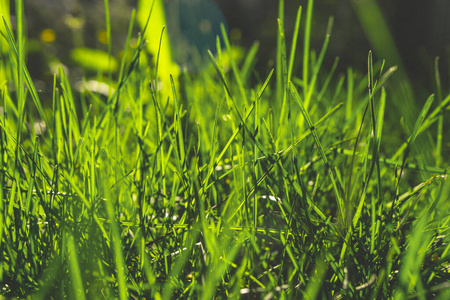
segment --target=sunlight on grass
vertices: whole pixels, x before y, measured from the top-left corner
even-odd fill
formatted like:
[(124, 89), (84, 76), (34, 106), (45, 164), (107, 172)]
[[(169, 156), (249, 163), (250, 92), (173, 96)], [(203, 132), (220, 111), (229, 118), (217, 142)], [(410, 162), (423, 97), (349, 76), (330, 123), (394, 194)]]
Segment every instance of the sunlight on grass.
[[(447, 299), (450, 294), (448, 281), (450, 264), (448, 160), (443, 153), (448, 143), (443, 132), (450, 101), (438, 84), (437, 95), (430, 95), (414, 115), (410, 127), (404, 127), (395, 105), (407, 106), (389, 84), (400, 66), (392, 66), (389, 61), (375, 61), (370, 50), (365, 73), (348, 68), (345, 74), (335, 74), (337, 59), (330, 71), (322, 67), (332, 32), (333, 18), (329, 20), (321, 49), (312, 49), (308, 41), (314, 16), (313, 1), (297, 9), (296, 20), (284, 20), (284, 1), (279, 1), (278, 39), (275, 69), (259, 75), (252, 70), (260, 48), (257, 42), (245, 53), (228, 39), (225, 25), (216, 41), (216, 50), (205, 53), (211, 63), (195, 73), (182, 72), (173, 61), (166, 32), (162, 1), (140, 1), (138, 12), (132, 12), (123, 53), (112, 57), (109, 3), (105, 0), (106, 37), (107, 51), (79, 48), (70, 52), (80, 68), (95, 70), (77, 83), (61, 64), (53, 78), (51, 94), (38, 93), (27, 68), (23, 1), (17, 0), (14, 32), (6, 19), (2, 21), (2, 67), (0, 122), (0, 297), (39, 299), (113, 299), (226, 299), (230, 298), (287, 299)], [(284, 31), (285, 22), (295, 22), (293, 36)], [(134, 36), (135, 21), (142, 27), (140, 33)], [(423, 138), (432, 146), (421, 147)]]

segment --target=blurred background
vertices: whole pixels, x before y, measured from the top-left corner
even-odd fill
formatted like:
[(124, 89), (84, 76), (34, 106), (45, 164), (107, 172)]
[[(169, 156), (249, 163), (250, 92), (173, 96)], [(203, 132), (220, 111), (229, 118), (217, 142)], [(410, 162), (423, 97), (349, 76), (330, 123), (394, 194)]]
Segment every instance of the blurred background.
[[(402, 69), (399, 76), (407, 77), (414, 89), (424, 93), (434, 92), (434, 60), (438, 55), (443, 87), (449, 87), (450, 21), (450, 0), (321, 0), (314, 3), (313, 31), (311, 44), (318, 52), (322, 45), (329, 17), (333, 15), (334, 23), (328, 52), (325, 62), (329, 69), (337, 55), (340, 59), (337, 71), (344, 73), (349, 66), (364, 73), (367, 67), (367, 52), (372, 49), (376, 59), (386, 58), (387, 66), (398, 65)], [(165, 6), (169, 32), (174, 49), (174, 57), (181, 64), (189, 65), (189, 61), (193, 57), (183, 57), (183, 50), (194, 45), (202, 56), (207, 50), (215, 47), (215, 35), (220, 34), (220, 23), (225, 23), (231, 40), (234, 45), (247, 49), (257, 40), (260, 44), (256, 69), (260, 72), (267, 73), (274, 65), (276, 44), (278, 1), (274, 0), (166, 0)], [(69, 66), (73, 77), (84, 76), (82, 68), (78, 69), (71, 53), (73, 49), (83, 47), (107, 51), (106, 41), (104, 1), (80, 0), (32, 0), (25, 2), (28, 38), (28, 64), (32, 77), (38, 79), (42, 89), (46, 89), (46, 82), (52, 82), (51, 61), (57, 61)], [(112, 38), (112, 54), (118, 58), (123, 49), (132, 9), (137, 8), (139, 1), (109, 0), (110, 7)], [(291, 39), (295, 16), (298, 6), (303, 6), (302, 26), (308, 1), (304, 0), (285, 0), (285, 22), (287, 42)], [(209, 35), (202, 40), (197, 32), (209, 30)], [(192, 20), (207, 20), (200, 26), (191, 25)], [(14, 22), (14, 1), (11, 1), (11, 21)], [(302, 49), (301, 44), (298, 48), (300, 56)], [(135, 26), (135, 34), (140, 30)]]

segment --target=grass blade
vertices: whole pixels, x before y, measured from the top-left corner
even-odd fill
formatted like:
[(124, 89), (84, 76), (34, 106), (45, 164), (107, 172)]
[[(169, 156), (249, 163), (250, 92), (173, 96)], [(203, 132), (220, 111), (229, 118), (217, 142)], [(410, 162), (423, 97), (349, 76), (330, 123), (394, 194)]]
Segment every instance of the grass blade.
[(344, 219), (343, 210), (343, 203), (340, 194), (339, 190), (342, 190), (342, 187), (338, 188), (334, 172), (330, 165), (326, 156), (315, 128), (308, 113), (305, 108), (304, 104), (300, 98), (300, 96), (291, 81), (289, 84), (290, 92), (298, 104), (308, 126), (313, 136), (318, 149), (329, 175), (332, 182), (333, 187), (333, 191), (335, 195), (338, 206), (340, 210), (340, 215), (342, 219)]

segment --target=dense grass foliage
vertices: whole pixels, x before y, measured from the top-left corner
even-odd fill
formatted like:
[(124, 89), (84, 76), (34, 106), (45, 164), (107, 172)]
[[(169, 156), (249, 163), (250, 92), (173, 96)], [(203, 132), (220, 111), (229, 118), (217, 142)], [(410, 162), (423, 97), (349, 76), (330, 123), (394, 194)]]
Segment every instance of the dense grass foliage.
[[(10, 50), (2, 52), (3, 81), (1, 85), (0, 112), (0, 283), (4, 297), (27, 297), (31, 299), (177, 299), (182, 298), (221, 299), (238, 297), (309, 299), (363, 299), (450, 298), (450, 212), (448, 170), (448, 142), (443, 131), (449, 108), (450, 96), (442, 95), (437, 71), (437, 93), (424, 100), (422, 108), (411, 110), (414, 103), (396, 97), (388, 80), (397, 69), (375, 61), (368, 52), (368, 70), (348, 70), (346, 76), (321, 68), (331, 33), (331, 21), (321, 50), (316, 52), (309, 47), (313, 0), (304, 12), (299, 8), (293, 37), (284, 36), (283, 4), (280, 0), (279, 35), (275, 70), (267, 74), (255, 74), (252, 69), (258, 52), (258, 43), (239, 60), (223, 29), (223, 44), (218, 38), (218, 54), (209, 53), (210, 66), (195, 74), (183, 73), (177, 79), (158, 81), (159, 59), (155, 65), (148, 57), (144, 39), (130, 47), (135, 17), (131, 17), (128, 39), (116, 71), (112, 68), (86, 79), (84, 89), (77, 91), (62, 65), (54, 78), (53, 94), (47, 96), (37, 92), (27, 70), (22, 1), (17, 1), (15, 38), (6, 20), (3, 40)], [(405, 110), (418, 111), (412, 124), (405, 122), (394, 104), (399, 101)], [(94, 80), (107, 87), (101, 92), (91, 86)], [(304, 29), (304, 40), (297, 41), (298, 31)], [(305, 29), (300, 28), (300, 18), (305, 18)]]

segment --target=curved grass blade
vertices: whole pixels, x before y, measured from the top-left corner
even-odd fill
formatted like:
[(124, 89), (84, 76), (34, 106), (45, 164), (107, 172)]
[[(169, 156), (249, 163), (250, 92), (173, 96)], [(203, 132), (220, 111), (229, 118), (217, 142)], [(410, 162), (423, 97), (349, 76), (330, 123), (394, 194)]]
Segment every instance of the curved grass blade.
[(329, 162), (322, 146), (316, 130), (307, 111), (306, 110), (304, 105), (293, 83), (289, 81), (289, 88), (292, 95), (300, 107), (300, 109), (313, 136), (316, 144), (319, 150), (319, 152), (325, 165), (333, 185), (333, 191), (335, 195), (338, 206), (340, 210), (340, 215), (344, 221), (343, 208), (343, 201), (339, 191), (343, 188), (338, 186), (339, 181), (336, 181), (336, 178), (332, 168)]
[[(47, 126), (47, 129), (49, 133), (50, 139), (54, 136), (49, 122), (46, 116), (36, 89), (30, 75), (28, 70), (25, 64), (23, 66), (24, 76), (32, 98), (40, 116)], [(3, 21), (6, 33), (6, 38), (14, 56), (17, 62), (19, 60), (19, 55), (18, 50), (15, 44), (13, 36), (6, 21), (4, 17), (2, 16)]]

